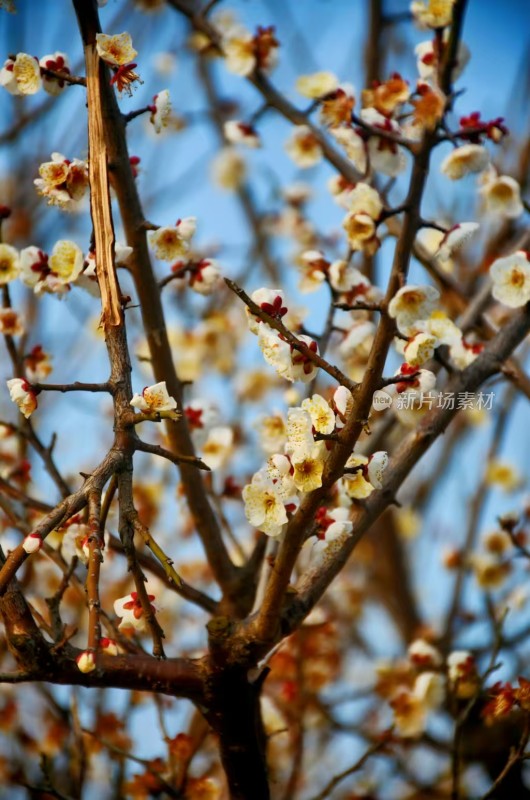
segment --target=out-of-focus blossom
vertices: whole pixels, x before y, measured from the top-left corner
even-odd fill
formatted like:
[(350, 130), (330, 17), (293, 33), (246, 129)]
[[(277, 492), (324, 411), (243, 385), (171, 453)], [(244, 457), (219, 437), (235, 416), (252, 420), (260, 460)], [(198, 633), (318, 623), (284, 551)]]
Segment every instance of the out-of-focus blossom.
[(153, 103), (150, 107), (151, 114), (150, 119), (151, 124), (153, 125), (156, 133), (159, 134), (163, 128), (167, 127), (171, 111), (171, 103), (169, 90), (165, 89), (160, 92), (153, 97)]
[(414, 333), (414, 326), (417, 321), (427, 318), (435, 308), (440, 295), (437, 289), (431, 286), (406, 285), (399, 290), (389, 303), (388, 314), (396, 320), (396, 324), (400, 333), (408, 336)]
[(212, 163), (212, 176), (215, 183), (222, 189), (229, 191), (236, 191), (243, 183), (246, 177), (247, 172), (245, 158), (233, 147), (224, 147), (216, 156)]
[(339, 84), (338, 78), (331, 72), (327, 71), (321, 71), (305, 75), (301, 75), (296, 82), (296, 89), (301, 95), (310, 99), (317, 99), (326, 95), (336, 90)]
[(519, 183), (512, 177), (505, 175), (498, 175), (496, 169), (490, 166), (480, 177), (479, 195), (486, 213), (506, 219), (515, 219), (523, 213), (524, 209), (521, 199), (521, 192)]
[(456, 0), (413, 0), (410, 5), (410, 10), (417, 24), (422, 28), (430, 28), (437, 29), (446, 27), (451, 24), (452, 19), (453, 7)]
[(447, 260), (458, 250), (476, 233), (480, 226), (477, 222), (463, 222), (455, 225), (443, 236), (436, 256), (444, 261)]
[(13, 247), (6, 244), (0, 243), (0, 285), (4, 285), (18, 277), (20, 270), (20, 260), (18, 251)]
[(450, 154), (444, 159), (441, 165), (441, 172), (447, 177), (452, 180), (458, 180), (472, 173), (478, 173), (484, 170), (489, 164), (489, 156), (488, 152), (484, 146), (476, 144), (466, 144), (452, 150)]
[(518, 251), (510, 255), (496, 260), (490, 267), (490, 274), (492, 281), (492, 295), (498, 301), (511, 308), (521, 307), (530, 301), (530, 263), (528, 259), (528, 254), (524, 251)]
[(223, 128), (225, 137), (230, 144), (241, 144), (249, 148), (253, 149), (261, 147), (261, 141), (259, 135), (253, 126), (238, 120), (230, 120), (225, 122)]
[(317, 138), (308, 126), (302, 125), (295, 128), (285, 145), (285, 149), (287, 153), (297, 166), (303, 169), (309, 168), (314, 166), (321, 160), (323, 155), (321, 146)]
[(31, 386), (27, 381), (18, 378), (14, 378), (7, 381), (7, 384), (11, 399), (18, 407), (24, 417), (29, 418), (38, 405), (37, 399), (36, 395)]

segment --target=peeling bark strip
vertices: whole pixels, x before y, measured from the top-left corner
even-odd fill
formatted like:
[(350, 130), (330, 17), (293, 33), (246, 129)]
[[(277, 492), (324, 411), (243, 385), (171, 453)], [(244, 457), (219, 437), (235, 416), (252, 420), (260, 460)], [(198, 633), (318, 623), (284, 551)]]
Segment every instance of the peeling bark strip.
[(102, 322), (104, 327), (122, 325), (122, 312), (114, 259), (114, 233), (111, 214), (107, 167), (107, 153), (102, 115), (101, 116), (100, 77), (99, 72), (104, 66), (100, 63), (95, 44), (87, 44), (85, 50), (88, 109), (89, 155), (89, 176), (91, 191), (91, 212), (95, 237), (97, 277), (101, 293), (102, 307)]

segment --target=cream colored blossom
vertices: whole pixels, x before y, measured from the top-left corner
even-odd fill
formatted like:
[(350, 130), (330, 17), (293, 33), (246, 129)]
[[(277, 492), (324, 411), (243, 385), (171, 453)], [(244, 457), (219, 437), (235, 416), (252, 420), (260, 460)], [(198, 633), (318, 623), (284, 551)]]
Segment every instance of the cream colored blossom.
[(6, 244), (0, 243), (0, 285), (5, 285), (19, 276), (20, 269), (20, 260), (18, 251), (13, 247)]
[(325, 399), (320, 394), (315, 394), (310, 398), (306, 398), (302, 403), (302, 409), (306, 411), (310, 414), (313, 427), (318, 433), (327, 434), (332, 433), (335, 427), (335, 414)]
[(235, 191), (242, 185), (246, 177), (246, 163), (243, 157), (237, 151), (234, 147), (224, 147), (216, 156), (212, 163), (212, 177), (217, 186), (227, 191)]
[(483, 173), (479, 193), (483, 205), (484, 211), (488, 214), (494, 215), (504, 219), (516, 219), (525, 211), (521, 199), (521, 191), (519, 183), (512, 177), (505, 175), (498, 175), (495, 168), (491, 167)]
[(424, 639), (416, 639), (409, 645), (407, 653), (409, 658), (415, 666), (422, 667), (439, 667), (442, 663), (442, 658), (440, 652), (432, 645)]
[(14, 310), (10, 308), (0, 308), (0, 333), (4, 335), (19, 336), (24, 334), (25, 330), (23, 322), (19, 314)]
[(497, 487), (508, 493), (518, 490), (523, 484), (521, 476), (513, 465), (508, 462), (501, 461), (497, 459), (492, 459), (487, 464), (485, 476), (485, 480), (488, 485)]
[(378, 219), (383, 209), (383, 204), (380, 196), (376, 189), (365, 183), (359, 181), (349, 194), (348, 199), (349, 204), (348, 208), (351, 213), (362, 213), (366, 214), (376, 221)]
[(224, 123), (223, 129), (225, 137), (230, 144), (241, 144), (249, 148), (254, 149), (261, 147), (261, 141), (259, 135), (253, 127), (238, 120), (230, 120)]
[(285, 149), (287, 153), (297, 166), (304, 169), (315, 166), (322, 158), (323, 153), (319, 141), (309, 127), (304, 124), (295, 128), (285, 145)]
[(86, 674), (91, 672), (96, 669), (96, 664), (95, 655), (93, 651), (87, 650), (88, 651), (83, 651), (80, 655), (76, 657), (76, 663), (79, 671)]
[(414, 334), (414, 324), (419, 320), (427, 318), (434, 309), (440, 296), (438, 290), (431, 286), (406, 285), (399, 290), (389, 303), (388, 312), (390, 317), (394, 318), (399, 331), (406, 336)]
[(77, 159), (70, 160), (60, 153), (54, 152), (51, 157), (51, 161), (42, 163), (39, 167), (39, 177), (33, 181), (39, 194), (47, 199), (49, 205), (55, 205), (67, 211), (75, 211), (88, 190), (88, 166), (87, 162)]
[(338, 79), (332, 72), (326, 71), (321, 71), (301, 76), (296, 80), (296, 90), (303, 96), (310, 99), (317, 99), (336, 90), (339, 85)]
[(151, 233), (149, 239), (150, 243), (154, 250), (157, 258), (164, 261), (175, 261), (187, 255), (190, 247), (190, 241), (195, 233), (196, 225), (196, 217), (188, 217), (178, 221), (174, 226), (162, 227)]
[(39, 91), (42, 84), (39, 61), (36, 57), (25, 53), (18, 53), (14, 60), (10, 58), (5, 62), (3, 67), (0, 71), (0, 86), (2, 86), (10, 93), (14, 95), (32, 95)]
[(253, 476), (251, 484), (245, 486), (242, 493), (245, 506), (245, 514), (251, 525), (270, 536), (277, 536), (281, 534), (283, 526), (288, 520), (287, 514), (283, 500), (278, 493), (275, 485), (270, 479), (266, 473), (258, 472)]
[(362, 251), (368, 255), (373, 255), (378, 250), (380, 243), (376, 234), (377, 226), (372, 217), (365, 213), (356, 213), (350, 212), (344, 219), (342, 224), (347, 236), (348, 243), (353, 251)]
[(422, 28), (432, 28), (437, 29), (446, 27), (451, 24), (452, 19), (453, 7), (456, 0), (413, 0), (410, 5), (410, 10), (417, 24)]
[(329, 132), (341, 146), (350, 160), (358, 171), (363, 174), (366, 173), (367, 165), (367, 146), (364, 138), (352, 127), (348, 126), (332, 127)]
[(434, 351), (438, 344), (436, 337), (426, 333), (418, 333), (405, 345), (404, 352), (406, 360), (411, 366), (420, 367), (430, 360), (434, 356)]
[(229, 426), (219, 426), (211, 429), (202, 448), (202, 459), (210, 469), (214, 470), (223, 467), (228, 461), (233, 451), (234, 432)]
[(293, 479), (297, 489), (302, 492), (309, 492), (322, 486), (322, 475), (324, 467), (326, 451), (324, 442), (317, 442), (308, 452), (295, 452), (292, 457), (292, 462), (294, 469)]
[(81, 249), (76, 243), (69, 240), (60, 240), (55, 245), (52, 251), (49, 261), (49, 266), (53, 275), (60, 284), (65, 284), (74, 282), (81, 272), (83, 267), (84, 257)]
[(348, 459), (345, 466), (346, 469), (355, 469), (354, 472), (346, 474), (342, 477), (340, 482), (346, 493), (350, 499), (366, 499), (374, 490), (373, 486), (366, 477), (366, 468), (368, 464), (368, 457), (357, 454), (353, 454)]
[[(372, 169), (394, 178), (406, 168), (406, 158), (403, 149), (394, 141), (374, 133), (368, 138), (368, 149), (369, 159)], [(380, 129), (382, 133), (390, 133), (401, 137), (402, 133), (400, 126), (396, 122), (381, 114), (374, 108), (366, 108), (361, 110), (361, 119), (375, 130)]]
[(177, 406), (176, 400), (168, 394), (165, 380), (151, 386), (145, 387), (141, 394), (135, 394), (130, 402), (131, 406), (145, 412), (152, 412), (173, 411)]
[(29, 383), (22, 379), (14, 378), (6, 382), (8, 387), (11, 399), (18, 407), (25, 418), (29, 418), (38, 405), (36, 394)]
[(109, 35), (101, 33), (96, 34), (96, 47), (98, 54), (107, 64), (117, 67), (124, 66), (134, 61), (137, 51), (133, 48), (130, 34), (126, 32), (114, 35)]
[(301, 408), (292, 408), (288, 411), (286, 432), (287, 434), (287, 442), (285, 450), (287, 454), (298, 457), (311, 451), (314, 444), (314, 438), (312, 433), (313, 423), (311, 416), (308, 410)]
[(261, 447), (267, 453), (276, 453), (282, 450), (287, 440), (287, 434), (285, 421), (281, 413), (261, 418), (257, 426)]
[(465, 222), (454, 225), (443, 237), (436, 256), (445, 262), (458, 250), (476, 233), (480, 226), (478, 223), (470, 222)]
[[(56, 52), (44, 56), (40, 59), (39, 63), (42, 68), (56, 72), (70, 73), (70, 63), (67, 54), (63, 52)], [(65, 80), (50, 75), (42, 74), (42, 88), (49, 94), (53, 96), (57, 96), (63, 92), (67, 84)]]
[(492, 281), (492, 295), (498, 301), (511, 308), (521, 307), (530, 301), (530, 264), (527, 253), (523, 251), (518, 251), (510, 255), (496, 260), (490, 267), (490, 274)]
[(381, 489), (383, 485), (383, 478), (384, 472), (388, 464), (388, 454), (384, 451), (376, 451), (369, 457), (366, 472), (366, 476), (371, 485), (376, 489)]
[(254, 44), (254, 39), (250, 31), (246, 30), (243, 26), (237, 25), (229, 28), (226, 36), (224, 37), (222, 47), (225, 57), (225, 63), (228, 70), (234, 74), (246, 77), (251, 74), (256, 66), (256, 58)]
[(171, 111), (171, 103), (169, 90), (165, 89), (154, 96), (151, 108), (150, 122), (154, 127), (156, 133), (159, 134), (163, 128), (167, 127)]
[(447, 177), (452, 180), (458, 180), (472, 173), (478, 173), (484, 170), (489, 164), (489, 154), (484, 146), (476, 144), (466, 144), (452, 150), (450, 154), (444, 159), (441, 165), (441, 172)]

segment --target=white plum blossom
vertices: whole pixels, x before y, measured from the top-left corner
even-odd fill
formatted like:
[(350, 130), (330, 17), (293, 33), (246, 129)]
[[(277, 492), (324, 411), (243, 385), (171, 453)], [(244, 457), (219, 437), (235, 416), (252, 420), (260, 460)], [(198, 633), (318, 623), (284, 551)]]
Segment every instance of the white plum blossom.
[(369, 460), (366, 456), (358, 454), (352, 454), (348, 459), (345, 465), (345, 470), (352, 470), (348, 473), (345, 473), (339, 482), (339, 489), (343, 491), (349, 499), (365, 499), (374, 491), (374, 487), (368, 479), (367, 474), (367, 468)]
[(23, 539), (22, 545), (24, 552), (29, 555), (34, 553), (38, 551), (42, 548), (43, 542), (42, 537), (37, 533), (30, 533)]
[(39, 60), (30, 54), (20, 52), (16, 55), (15, 59), (8, 58), (5, 62), (3, 67), (0, 71), (0, 86), (3, 86), (11, 95), (32, 95), (39, 91), (42, 84)]
[(344, 150), (347, 156), (359, 172), (365, 174), (367, 167), (367, 145), (365, 139), (360, 135), (356, 129), (350, 126), (331, 127), (330, 133), (341, 146)]
[[(403, 149), (395, 142), (387, 138), (374, 134), (369, 136), (368, 143), (368, 151), (370, 164), (372, 169), (390, 177), (397, 177), (406, 167), (406, 158)], [(361, 119), (368, 125), (377, 130), (379, 128), (384, 133), (390, 133), (398, 136), (402, 135), (401, 128), (396, 122), (381, 114), (374, 108), (366, 108), (361, 110)]]
[(149, 241), (155, 252), (157, 258), (164, 261), (174, 261), (186, 256), (190, 247), (190, 242), (196, 230), (196, 217), (187, 217), (178, 220), (174, 226), (161, 227), (150, 234)]
[[(147, 625), (144, 610), (137, 592), (134, 591), (130, 594), (116, 600), (113, 605), (115, 614), (122, 619), (118, 627), (121, 630), (128, 629), (132, 629), (138, 632), (142, 632), (146, 630)], [(154, 594), (148, 594), (147, 597), (152, 612), (156, 614), (157, 608), (154, 602), (156, 598)]]
[(441, 172), (447, 177), (452, 180), (458, 180), (472, 173), (478, 173), (483, 171), (489, 164), (489, 156), (488, 152), (484, 146), (476, 144), (466, 144), (452, 150), (450, 154), (444, 159), (441, 165)]
[(79, 654), (76, 658), (76, 663), (78, 668), (80, 672), (87, 674), (95, 670), (96, 666), (95, 656), (94, 652), (90, 650), (86, 650)]
[(453, 7), (456, 0), (412, 0), (410, 6), (410, 10), (419, 27), (437, 29), (446, 27), (451, 24), (452, 19)]
[(291, 461), (294, 468), (293, 479), (297, 489), (301, 492), (309, 492), (322, 486), (322, 476), (325, 462), (326, 450), (324, 442), (316, 442), (310, 449), (303, 451), (299, 449), (293, 453)]
[(293, 468), (290, 459), (285, 455), (277, 453), (271, 456), (267, 462), (266, 471), (268, 476), (274, 485), (277, 492), (285, 501), (295, 497), (297, 490), (293, 476)]
[(480, 226), (479, 223), (471, 222), (463, 222), (455, 225), (444, 235), (441, 241), (436, 256), (443, 261), (446, 261), (458, 250), (476, 233)]
[(478, 189), (485, 213), (505, 219), (516, 219), (525, 211), (521, 198), (521, 191), (519, 183), (512, 177), (505, 175), (498, 175), (496, 169), (491, 167), (480, 176), (482, 186)]
[(439, 651), (432, 645), (424, 639), (416, 639), (408, 646), (408, 656), (414, 665), (421, 667), (439, 667), (442, 663), (442, 658)]
[(211, 428), (202, 447), (202, 459), (207, 466), (213, 470), (218, 469), (226, 464), (233, 450), (233, 446), (234, 434), (232, 428), (225, 426), (220, 426)]
[(407, 285), (398, 290), (390, 302), (388, 309), (389, 316), (395, 319), (398, 330), (403, 334), (407, 336), (414, 334), (414, 326), (417, 321), (427, 318), (435, 308), (440, 296), (437, 288), (427, 285), (423, 286), (417, 285)]
[(317, 290), (326, 279), (327, 270), (329, 266), (329, 262), (325, 258), (322, 252), (318, 250), (308, 250), (301, 254), (299, 260), (301, 263), (301, 270), (302, 276), (299, 288), (302, 293), (308, 293)]
[(69, 160), (62, 153), (54, 152), (51, 156), (51, 161), (42, 163), (39, 167), (39, 173), (40, 177), (34, 180), (34, 184), (39, 194), (47, 199), (48, 204), (56, 206), (68, 212), (77, 210), (88, 189), (88, 162), (78, 159)]
[(130, 402), (131, 406), (145, 412), (151, 412), (174, 411), (177, 406), (176, 400), (168, 394), (166, 382), (164, 381), (151, 386), (145, 387), (141, 394), (135, 394)]
[[(259, 306), (266, 313), (276, 318), (281, 319), (287, 314), (288, 310), (285, 304), (284, 292), (280, 289), (274, 289), (260, 288), (252, 293), (251, 298), (255, 304)], [(259, 317), (255, 317), (249, 309), (245, 307), (249, 329), (254, 335), (259, 335), (260, 327), (263, 323)]]
[(230, 120), (225, 122), (223, 128), (225, 137), (230, 144), (241, 144), (249, 148), (253, 149), (261, 147), (261, 141), (259, 136), (253, 126), (238, 120)]
[(225, 57), (225, 63), (228, 70), (234, 74), (244, 77), (246, 77), (252, 73), (256, 65), (256, 59), (254, 45), (254, 39), (252, 33), (246, 29), (241, 25), (234, 25), (229, 27), (223, 39), (222, 47)]
[(137, 51), (133, 48), (131, 36), (126, 32), (114, 35), (109, 35), (101, 33), (96, 34), (96, 49), (101, 59), (111, 66), (116, 67), (124, 66), (132, 62), (137, 54)]
[(328, 271), (330, 284), (335, 291), (343, 293), (349, 292), (355, 289), (358, 294), (366, 294), (372, 288), (369, 279), (365, 276), (348, 261), (340, 259), (331, 263)]
[(427, 362), (433, 357), (435, 349), (439, 343), (436, 337), (428, 333), (421, 332), (414, 335), (404, 347), (404, 355), (407, 363), (414, 367), (420, 367)]
[(366, 470), (366, 475), (372, 486), (376, 489), (381, 489), (382, 487), (383, 475), (388, 463), (388, 454), (384, 451), (376, 451), (369, 458)]
[(18, 378), (13, 378), (6, 381), (8, 387), (11, 399), (18, 407), (25, 418), (29, 418), (38, 405), (36, 394), (31, 385), (25, 380)]
[(246, 176), (246, 163), (242, 155), (231, 145), (220, 150), (212, 162), (211, 169), (212, 173), (212, 177), (217, 186), (226, 191), (235, 191), (244, 183)]
[[(41, 68), (57, 72), (62, 72), (66, 74), (70, 74), (70, 65), (69, 58), (65, 52), (57, 52), (43, 56), (39, 62)], [(55, 96), (60, 95), (67, 85), (65, 80), (51, 75), (42, 74), (42, 88), (50, 95)]]
[(168, 123), (171, 111), (171, 103), (169, 90), (165, 89), (160, 92), (153, 97), (153, 103), (150, 108), (151, 112), (150, 121), (153, 126), (156, 133), (159, 134)]
[(287, 523), (288, 519), (284, 501), (277, 488), (266, 472), (259, 471), (252, 477), (252, 482), (243, 488), (243, 498), (245, 505), (245, 514), (248, 521), (257, 529), (270, 536), (279, 536), (282, 531), (283, 525)]
[(196, 292), (205, 296), (210, 295), (219, 287), (221, 276), (221, 271), (219, 267), (218, 262), (213, 259), (202, 259), (200, 262), (196, 263), (190, 273), (189, 286)]
[(18, 277), (21, 267), (21, 265), (18, 251), (14, 247), (0, 242), (0, 285), (4, 285)]
[(305, 125), (297, 126), (284, 146), (287, 153), (297, 166), (303, 169), (310, 168), (319, 163), (322, 158), (323, 154), (321, 146), (315, 135), (309, 127)]
[(528, 259), (528, 254), (524, 251), (518, 251), (510, 255), (498, 259), (490, 266), (490, 274), (492, 281), (492, 295), (498, 301), (511, 308), (521, 307), (530, 301), (530, 263)]
[[(417, 67), (420, 78), (425, 81), (431, 81), (436, 79), (437, 63), (437, 59), (434, 50), (434, 44), (433, 39), (419, 43), (415, 48), (415, 52), (417, 59)], [(452, 81), (454, 82), (461, 74), (470, 59), (471, 55), (469, 49), (464, 42), (459, 42), (457, 51), (456, 62), (452, 72)], [(445, 45), (448, 38), (448, 31), (444, 29), (443, 40)]]
[(43, 283), (43, 288), (47, 288), (50, 276), (58, 283), (64, 285), (75, 281), (82, 271), (84, 262), (84, 257), (81, 249), (75, 242), (68, 240), (60, 240), (55, 244), (49, 259), (49, 266), (51, 274)]
[(314, 439), (312, 431), (313, 425), (312, 417), (308, 410), (300, 407), (289, 409), (288, 413), (286, 433), (287, 433), (287, 443), (285, 449), (286, 453), (293, 457), (297, 457), (305, 454), (311, 450), (314, 444)]
[(350, 512), (349, 508), (343, 507), (338, 507), (331, 510), (323, 506), (317, 510), (316, 517), (317, 525), (316, 536), (308, 538), (304, 545), (304, 550), (309, 552), (311, 562), (316, 561), (317, 563), (325, 557), (327, 551), (333, 550), (335, 543), (339, 544), (352, 533), (353, 524), (349, 517)]
[(347, 387), (340, 385), (335, 391), (333, 397), (333, 407), (335, 408), (336, 416), (336, 427), (339, 429), (343, 427), (347, 418), (351, 412), (353, 407), (353, 397), (350, 391)]
[(291, 352), (290, 346), (277, 332), (263, 321), (258, 328), (258, 343), (266, 363), (273, 367), (280, 376), (290, 381), (293, 381), (292, 372)]
[(302, 409), (308, 412), (310, 415), (313, 427), (318, 433), (325, 434), (331, 434), (335, 428), (335, 414), (326, 400), (320, 394), (315, 394), (310, 398), (306, 398), (302, 403)]
[(317, 99), (334, 91), (339, 87), (339, 80), (332, 72), (326, 71), (320, 71), (313, 73), (299, 76), (296, 82), (296, 90), (303, 96), (310, 99)]
[(361, 348), (365, 349), (366, 345), (371, 346), (372, 341), (376, 330), (376, 325), (370, 320), (363, 320), (353, 324), (347, 333), (344, 339), (339, 346), (338, 351), (342, 358), (347, 360), (356, 354)]

